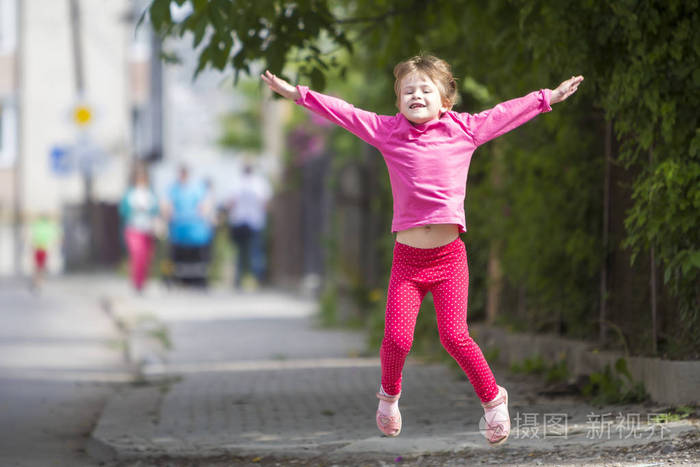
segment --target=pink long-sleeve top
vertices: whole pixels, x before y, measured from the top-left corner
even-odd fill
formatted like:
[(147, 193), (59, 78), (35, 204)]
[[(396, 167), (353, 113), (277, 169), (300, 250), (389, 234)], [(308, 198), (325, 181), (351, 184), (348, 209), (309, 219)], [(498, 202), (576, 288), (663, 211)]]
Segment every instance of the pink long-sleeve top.
[(460, 233), (466, 231), (464, 203), (468, 170), (472, 154), (478, 146), (523, 124), (540, 113), (550, 111), (551, 90), (543, 89), (499, 104), (493, 108), (477, 114), (462, 113), (447, 111), (438, 119), (422, 124), (413, 124), (400, 113), (392, 116), (382, 115), (356, 108), (343, 100), (310, 90), (305, 86), (296, 86), (301, 96), (295, 102), (351, 132), (380, 151), (383, 156), (389, 172), (393, 197), (393, 211), (392, 232), (430, 224), (458, 224)]

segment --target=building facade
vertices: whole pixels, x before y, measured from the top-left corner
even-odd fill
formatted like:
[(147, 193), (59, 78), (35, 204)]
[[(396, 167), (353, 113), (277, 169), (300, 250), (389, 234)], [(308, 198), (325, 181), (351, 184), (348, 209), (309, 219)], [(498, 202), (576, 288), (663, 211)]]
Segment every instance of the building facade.
[[(152, 35), (147, 24), (135, 31), (135, 24), (147, 1), (60, 0), (0, 0), (0, 275), (26, 274), (30, 267), (30, 254), (27, 239), (27, 225), (42, 213), (63, 224), (67, 207), (85, 203), (87, 189), (95, 203), (116, 203), (123, 192), (131, 164), (136, 157), (161, 157), (153, 140), (161, 135), (153, 129), (161, 113), (153, 111), (152, 52)], [(63, 268), (63, 249), (58, 244), (48, 266), (55, 271)]]

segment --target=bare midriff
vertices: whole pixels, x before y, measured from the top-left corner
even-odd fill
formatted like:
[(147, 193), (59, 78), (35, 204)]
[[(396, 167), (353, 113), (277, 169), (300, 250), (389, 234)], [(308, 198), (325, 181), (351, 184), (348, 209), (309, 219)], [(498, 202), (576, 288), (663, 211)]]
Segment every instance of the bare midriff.
[(418, 248), (434, 248), (449, 244), (459, 236), (459, 229), (457, 224), (431, 224), (429, 225), (419, 226), (397, 232), (396, 241), (403, 244)]

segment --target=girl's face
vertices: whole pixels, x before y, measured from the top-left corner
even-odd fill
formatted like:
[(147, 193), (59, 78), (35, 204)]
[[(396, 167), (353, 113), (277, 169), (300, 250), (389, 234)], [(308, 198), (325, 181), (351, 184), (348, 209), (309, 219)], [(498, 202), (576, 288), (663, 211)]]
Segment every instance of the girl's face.
[(401, 82), (400, 89), (399, 110), (409, 121), (415, 124), (422, 124), (438, 118), (443, 113), (450, 109), (445, 106), (438, 88), (432, 80), (427, 76), (418, 72), (413, 72), (404, 77)]

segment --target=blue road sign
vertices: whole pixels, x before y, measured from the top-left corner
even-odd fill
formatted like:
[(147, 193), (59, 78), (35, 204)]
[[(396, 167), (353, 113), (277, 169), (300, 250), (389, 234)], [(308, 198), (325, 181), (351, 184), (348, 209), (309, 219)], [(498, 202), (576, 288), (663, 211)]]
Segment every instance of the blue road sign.
[(57, 146), (59, 145), (51, 147), (50, 152), (50, 165), (52, 172), (58, 175), (68, 175), (75, 169), (69, 148), (65, 146)]

